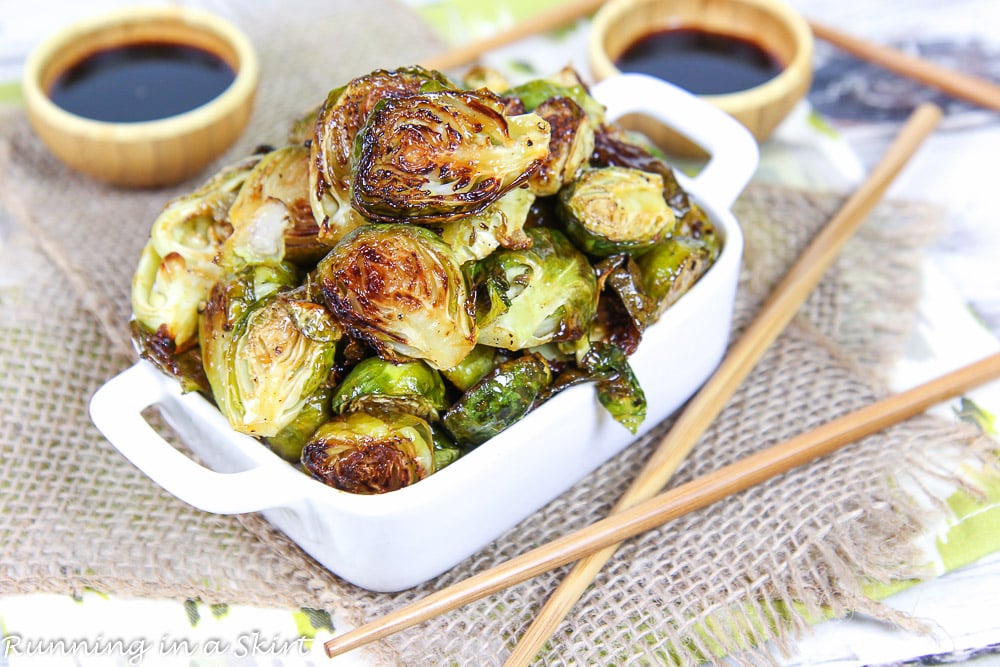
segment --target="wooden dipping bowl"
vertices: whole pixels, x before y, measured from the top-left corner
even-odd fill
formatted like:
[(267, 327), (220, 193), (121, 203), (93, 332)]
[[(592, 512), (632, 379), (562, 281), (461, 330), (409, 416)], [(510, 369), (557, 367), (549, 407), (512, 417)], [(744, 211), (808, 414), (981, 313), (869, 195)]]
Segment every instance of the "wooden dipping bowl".
[[(755, 43), (776, 57), (783, 67), (780, 73), (761, 85), (728, 94), (700, 96), (740, 121), (760, 143), (766, 140), (807, 91), (812, 79), (813, 36), (805, 19), (779, 0), (610, 0), (596, 13), (591, 28), (588, 47), (592, 75), (598, 81), (620, 73), (615, 62), (630, 46), (643, 37), (658, 31), (681, 28), (700, 30), (734, 37)], [(664, 127), (644, 118), (635, 117), (628, 120), (626, 124), (645, 133), (655, 142), (670, 153), (682, 156), (697, 156), (705, 154), (698, 147)]]
[[(73, 24), (47, 39), (32, 52), (26, 64), (22, 86), (27, 113), (34, 130), (50, 150), (66, 164), (99, 180), (123, 186), (146, 187), (173, 184), (197, 173), (227, 149), (243, 131), (248, 120), (259, 78), (258, 59), (248, 39), (235, 27), (216, 16), (203, 11), (177, 6), (131, 7)], [(227, 63), (235, 73), (235, 80), (214, 99), (192, 110), (156, 120), (129, 123), (92, 120), (66, 111), (49, 99), (49, 91), (61, 73), (98, 51), (151, 42), (161, 42), (194, 47), (210, 53)]]

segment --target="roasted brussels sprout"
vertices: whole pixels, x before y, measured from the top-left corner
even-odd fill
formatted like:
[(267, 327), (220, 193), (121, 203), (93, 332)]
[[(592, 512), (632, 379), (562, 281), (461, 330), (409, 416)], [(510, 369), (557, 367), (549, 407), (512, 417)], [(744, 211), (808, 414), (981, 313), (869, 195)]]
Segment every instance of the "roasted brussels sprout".
[(268, 446), (277, 454), (286, 460), (292, 462), (300, 461), (302, 450), (319, 427), (333, 416), (330, 406), (331, 391), (326, 387), (322, 387), (306, 399), (300, 411), (290, 423), (273, 436), (264, 439)]
[(535, 400), (551, 383), (552, 377), (548, 364), (542, 356), (535, 354), (527, 354), (500, 364), (459, 398), (445, 414), (442, 419), (443, 425), (459, 445), (466, 448), (478, 446), (518, 421), (534, 406)]
[(548, 196), (556, 194), (562, 186), (574, 180), (579, 170), (586, 165), (594, 149), (594, 125), (582, 107), (568, 97), (553, 97), (544, 101), (535, 108), (534, 112), (545, 120), (550, 125), (550, 141), (548, 154), (538, 169), (529, 178), (528, 185), (532, 192), (539, 196)]
[(521, 101), (527, 111), (532, 111), (547, 100), (558, 97), (564, 97), (572, 99), (588, 114), (590, 121), (595, 129), (605, 122), (605, 108), (590, 95), (582, 81), (572, 68), (567, 67), (554, 75), (546, 78), (533, 80), (509, 89), (503, 92), (504, 97), (516, 98)]
[(414, 67), (394, 70), (378, 70), (354, 79), (347, 84), (330, 92), (325, 103), (318, 112), (314, 136), (310, 145), (313, 168), (310, 173), (310, 201), (324, 241), (333, 244), (353, 229), (365, 223), (364, 218), (351, 207), (352, 154), (357, 135), (376, 106), (383, 99), (409, 96), (425, 90), (437, 90), (455, 88), (454, 84), (439, 72)]
[(319, 228), (310, 208), (308, 184), (309, 172), (309, 150), (304, 146), (288, 146), (267, 153), (248, 176), (241, 190), (229, 210), (228, 218), (233, 230), (223, 245), (220, 262), (230, 272), (246, 264), (274, 264), (287, 260), (300, 263), (314, 262), (328, 252), (329, 247), (318, 240)]
[(449, 406), (445, 395), (446, 389), (440, 374), (422, 361), (395, 363), (370, 356), (355, 365), (333, 393), (331, 407), (335, 413), (375, 410), (412, 413), (432, 422)]
[(429, 229), (410, 225), (376, 224), (359, 228), (346, 237), (319, 263), (315, 275), (325, 302), (350, 333), (371, 345), (381, 357), (392, 360), (424, 359), (436, 369), (450, 368), (458, 364), (475, 345), (476, 331), (466, 278), (448, 245)]
[(223, 272), (215, 260), (231, 230), (227, 220), (227, 212), (258, 158), (254, 157), (223, 169), (195, 191), (169, 202), (153, 223), (150, 239), (142, 252), (131, 286), (131, 304), (134, 317), (146, 330), (172, 340), (178, 353), (196, 344), (198, 308)]
[(481, 212), (439, 225), (442, 238), (452, 248), (455, 259), (460, 263), (482, 259), (499, 247), (521, 249), (530, 248), (531, 240), (522, 230), (535, 196), (525, 188), (515, 188), (496, 201)]
[(397, 490), (425, 478), (435, 471), (434, 440), (431, 429), (427, 422), (413, 415), (402, 413), (373, 414), (357, 412), (338, 416), (320, 426), (302, 452), (302, 465), (312, 476), (330, 486), (352, 493), (375, 494)]
[(485, 345), (476, 345), (455, 367), (441, 370), (441, 374), (458, 389), (464, 392), (480, 380), (493, 369), (498, 362), (497, 348)]
[(552, 341), (574, 340), (584, 335), (596, 311), (597, 287), (595, 273), (587, 260), (559, 230), (539, 227), (528, 230), (533, 246), (526, 250), (498, 250), (474, 266), (472, 273), (476, 292), (478, 311), (490, 313), (482, 318), (478, 339), (480, 343), (511, 350), (530, 348)]
[(434, 448), (433, 453), (435, 464), (435, 472), (439, 471), (452, 463), (462, 456), (462, 451), (442, 429), (432, 424), (433, 444)]
[(199, 336), (206, 373), (217, 405), (235, 430), (255, 436), (272, 437), (293, 422), (308, 400), (327, 380), (335, 360), (336, 346), (342, 331), (323, 305), (296, 299), (292, 290), (275, 291), (263, 296), (257, 296), (275, 287), (273, 282), (263, 289), (253, 280), (267, 269), (259, 266), (243, 271), (227, 280), (220, 281), (213, 289), (200, 318)]
[(471, 67), (463, 77), (463, 86), (467, 89), (475, 90), (477, 89), (486, 88), (495, 93), (500, 94), (504, 93), (510, 86), (510, 84), (503, 74), (492, 68), (479, 64)]
[(692, 287), (714, 262), (717, 247), (686, 237), (670, 238), (658, 244), (637, 259), (637, 263), (641, 272), (643, 288), (648, 295), (656, 301), (659, 315)]
[(601, 257), (623, 252), (635, 252), (647, 249), (670, 233), (675, 225), (674, 214), (663, 197), (663, 182), (660, 175), (627, 168), (607, 167), (584, 170), (574, 182), (560, 192), (560, 212), (567, 234), (577, 246), (589, 254)]
[(353, 206), (367, 218), (389, 222), (398, 221), (422, 223), (443, 222), (480, 211), (528, 178), (548, 153), (549, 125), (535, 114), (506, 117), (502, 101), (488, 91), (440, 91), (400, 98), (387, 98), (377, 104), (358, 136), (351, 162), (354, 174), (351, 191)]
[(611, 414), (613, 418), (634, 434), (645, 418), (647, 411), (647, 404), (645, 395), (632, 369), (624, 352), (615, 345), (594, 341), (587, 352), (581, 359), (580, 365), (596, 382), (597, 397), (602, 406)]

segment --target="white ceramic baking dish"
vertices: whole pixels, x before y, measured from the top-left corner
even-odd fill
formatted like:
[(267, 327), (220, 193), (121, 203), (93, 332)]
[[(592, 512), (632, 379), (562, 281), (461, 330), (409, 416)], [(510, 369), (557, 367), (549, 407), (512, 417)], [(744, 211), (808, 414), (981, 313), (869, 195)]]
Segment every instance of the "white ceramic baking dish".
[[(91, 419), (113, 445), (137, 467), (171, 494), (204, 511), (226, 514), (258, 511), (332, 572), (359, 586), (380, 592), (406, 589), (436, 576), (472, 554), (548, 502), (636, 439), (599, 407), (592, 386), (582, 385), (566, 390), (522, 420), (445, 469), (412, 486), (383, 495), (355, 495), (324, 486), (276, 456), (256, 440), (232, 431), (221, 414), (199, 394), (182, 394), (177, 383), (141, 361), (108, 382), (91, 398)], [(718, 227), (724, 239), (722, 253), (711, 270), (648, 331), (630, 361), (648, 397), (649, 413), (642, 427), (643, 433), (671, 414), (699, 388), (721, 360), (727, 344), (743, 243), (738, 225), (729, 209), (756, 169), (758, 152), (754, 140), (738, 123), (705, 102), (654, 78), (630, 74), (603, 81), (592, 90), (613, 119), (631, 112), (653, 116), (703, 146), (712, 158), (695, 178), (677, 177)], [(157, 404), (170, 424), (207, 467), (195, 462), (164, 441), (147, 423), (141, 412)]]

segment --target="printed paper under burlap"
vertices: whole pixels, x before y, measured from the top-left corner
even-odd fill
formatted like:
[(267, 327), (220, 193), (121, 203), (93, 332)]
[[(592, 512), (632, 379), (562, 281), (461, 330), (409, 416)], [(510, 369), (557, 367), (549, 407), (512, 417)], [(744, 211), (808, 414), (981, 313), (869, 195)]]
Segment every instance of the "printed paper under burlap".
[[(325, 571), (257, 516), (227, 517), (201, 513), (168, 496), (123, 459), (90, 425), (85, 404), (98, 385), (133, 362), (126, 335), (129, 278), (154, 216), (169, 196), (195, 186), (137, 193), (97, 185), (58, 166), (34, 139), (20, 111), (3, 118), (2, 201), (19, 219), (20, 230), (5, 242), (0, 312), (0, 592), (77, 592), (87, 587), (114, 594), (328, 609), (355, 625), (604, 516), (648, 455), (664, 425), (468, 561), (416, 590), (390, 595), (359, 590)], [(613, 558), (538, 661), (544, 665), (693, 663), (721, 651), (752, 661), (762, 658), (752, 647), (770, 638), (782, 645), (820, 613), (860, 611), (904, 623), (858, 593), (862, 580), (916, 576), (924, 570), (910, 543), (922, 520), (896, 482), (910, 471), (929, 470), (948, 447), (967, 447), (972, 432), (925, 416), (629, 542)], [(884, 203), (831, 270), (794, 323), (768, 353), (676, 476), (688, 480), (871, 401), (912, 326), (920, 252), (934, 230), (935, 213), (917, 204)], [(397, 65), (431, 52), (436, 44), (415, 18), (401, 12), (391, 42), (367, 16), (381, 14), (370, 3), (353, 15), (350, 2), (331, 2), (309, 16), (355, 21), (336, 46), (293, 33), (263, 12), (239, 17), (261, 48), (265, 77), (253, 126), (236, 152), (280, 136), (295, 114), (323, 96), (328, 88), (377, 65)], [(562, 570), (513, 588), (369, 648), (373, 661), (389, 665), (481, 665), (500, 662), (558, 581)], [(736, 321), (745, 326), (765, 294), (840, 202), (835, 196), (754, 186), (736, 206), (748, 239)]]

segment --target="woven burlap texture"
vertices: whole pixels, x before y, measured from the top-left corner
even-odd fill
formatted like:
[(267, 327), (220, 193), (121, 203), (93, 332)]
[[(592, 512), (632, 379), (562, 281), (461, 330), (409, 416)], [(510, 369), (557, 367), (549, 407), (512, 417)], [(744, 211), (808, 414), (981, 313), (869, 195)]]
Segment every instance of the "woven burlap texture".
[[(85, 406), (96, 387), (133, 361), (127, 338), (129, 278), (154, 216), (168, 198), (195, 186), (136, 192), (101, 186), (61, 168), (35, 140), (22, 114), (14, 112), (3, 123), (2, 200), (21, 225), (4, 250), (5, 270), (19, 279), (0, 294), (0, 466), (0, 592), (79, 592), (87, 587), (110, 593), (274, 606), (328, 608), (351, 623), (360, 623), (606, 515), (668, 425), (661, 427), (476, 555), (430, 583), (400, 594), (375, 594), (344, 583), (311, 560), (258, 516), (226, 517), (200, 513), (166, 494), (128, 464), (91, 426)], [(636, 539), (622, 548), (562, 627), (537, 664), (574, 665), (693, 663), (721, 651), (751, 662), (765, 656), (753, 647), (771, 638), (780, 646), (820, 613), (860, 611), (904, 623), (858, 593), (860, 581), (915, 576), (923, 571), (910, 542), (922, 520), (896, 483), (907, 470), (924, 470), (939, 450), (971, 438), (968, 430), (922, 417)], [(936, 213), (918, 205), (890, 201), (879, 208), (696, 448), (675, 479), (683, 482), (865, 404), (875, 397), (913, 324), (921, 250), (935, 230)], [(260, 143), (276, 143), (297, 112), (321, 100), (329, 88), (373, 67), (407, 64), (434, 50), (436, 42), (416, 18), (382, 2), (356, 9), (347, 1), (291, 4), (287, 13), (256, 6), (233, 16), (249, 33), (260, 51), (265, 74), (251, 127), (230, 158)], [(562, 570), (533, 580), (376, 645), (369, 654), (377, 664), (498, 664), (559, 579)], [(836, 196), (755, 185), (736, 204), (748, 240), (736, 315), (736, 331), (748, 322), (768, 291), (841, 201)], [(393, 35), (386, 34), (378, 18), (394, 10)], [(341, 26), (335, 44), (317, 25)]]

